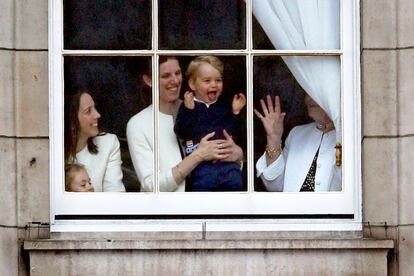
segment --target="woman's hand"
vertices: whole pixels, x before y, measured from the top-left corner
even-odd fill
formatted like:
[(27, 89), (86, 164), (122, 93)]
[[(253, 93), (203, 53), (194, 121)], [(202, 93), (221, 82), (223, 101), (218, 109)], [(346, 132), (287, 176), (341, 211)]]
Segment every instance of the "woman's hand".
[(228, 154), (228, 157), (221, 159), (222, 161), (231, 162), (237, 162), (243, 160), (243, 150), (236, 144), (232, 138), (225, 129), (224, 131), (223, 129), (223, 135), (224, 135), (226, 139), (222, 141), (224, 141), (221, 145), (223, 150), (225, 154)]
[(215, 132), (212, 132), (203, 137), (199, 144), (198, 149), (192, 153), (197, 156), (203, 161), (220, 160), (228, 162), (235, 162), (239, 161), (243, 159), (243, 152), (241, 148), (237, 145), (227, 131), (223, 130), (224, 139), (209, 140), (215, 135)]
[(199, 161), (222, 160), (229, 157), (230, 154), (226, 147), (228, 147), (226, 143), (228, 141), (223, 139), (210, 140), (215, 134), (215, 132), (211, 132), (203, 137), (200, 141), (198, 148), (190, 155), (194, 155), (198, 157), (199, 157)]
[(215, 136), (215, 132), (211, 132), (202, 138), (197, 149), (190, 155), (185, 157), (182, 161), (172, 168), (172, 173), (176, 183), (178, 184), (185, 180), (185, 179), (197, 165), (204, 161), (216, 160), (220, 160), (225, 161), (234, 162), (242, 160), (243, 156), (243, 152), (241, 148), (235, 144), (233, 140), (229, 134), (224, 130), (223, 133), (226, 139), (209, 140)]
[(267, 138), (267, 144), (269, 145), (276, 146), (280, 145), (282, 136), (284, 129), (283, 124), (284, 118), (286, 114), (281, 112), (280, 104), (280, 100), (279, 96), (275, 96), (274, 106), (271, 97), (267, 94), (267, 105), (262, 98), (260, 101), (263, 113), (263, 115), (255, 109), (254, 112), (261, 121), (265, 130)]

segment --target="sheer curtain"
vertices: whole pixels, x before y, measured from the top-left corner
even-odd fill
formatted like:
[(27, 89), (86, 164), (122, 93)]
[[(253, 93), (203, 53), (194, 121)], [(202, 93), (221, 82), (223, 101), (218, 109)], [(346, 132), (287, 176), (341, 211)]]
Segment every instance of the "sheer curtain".
[[(281, 50), (330, 50), (339, 49), (340, 43), (340, 0), (253, 0), (253, 13), (276, 49)], [(336, 56), (301, 56), (291, 57), (286, 56), (282, 58), (300, 85), (327, 113), (334, 122), (337, 133), (337, 142), (341, 142), (340, 103), (340, 59)]]

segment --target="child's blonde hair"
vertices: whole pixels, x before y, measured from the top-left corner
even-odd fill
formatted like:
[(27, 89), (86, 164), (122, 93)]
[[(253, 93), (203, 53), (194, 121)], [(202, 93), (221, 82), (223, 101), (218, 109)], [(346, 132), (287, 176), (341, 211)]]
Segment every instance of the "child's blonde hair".
[(224, 67), (224, 66), (221, 60), (215, 56), (198, 56), (192, 60), (188, 66), (186, 73), (186, 77), (189, 79), (194, 79), (195, 76), (200, 65), (204, 63), (210, 64), (212, 66), (217, 70), (219, 71), (221, 75), (223, 75)]
[(74, 178), (74, 174), (83, 170), (86, 171), (85, 165), (72, 163), (73, 164), (66, 164), (65, 167), (65, 191), (71, 192), (72, 191), (71, 186), (71, 184)]

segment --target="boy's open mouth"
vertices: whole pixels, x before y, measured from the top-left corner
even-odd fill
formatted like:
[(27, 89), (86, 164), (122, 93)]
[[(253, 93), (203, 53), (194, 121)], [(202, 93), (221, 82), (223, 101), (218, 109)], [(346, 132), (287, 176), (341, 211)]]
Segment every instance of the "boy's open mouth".
[(207, 94), (208, 100), (211, 101), (211, 102), (216, 100), (217, 91), (209, 91)]

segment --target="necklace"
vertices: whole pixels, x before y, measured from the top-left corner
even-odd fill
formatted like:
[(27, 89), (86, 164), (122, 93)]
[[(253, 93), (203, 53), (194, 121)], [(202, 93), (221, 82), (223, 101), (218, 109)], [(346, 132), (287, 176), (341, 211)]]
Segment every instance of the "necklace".
[(321, 131), (325, 133), (326, 132), (328, 132), (334, 129), (334, 125), (333, 122), (323, 123), (325, 122), (316, 122), (316, 128)]

